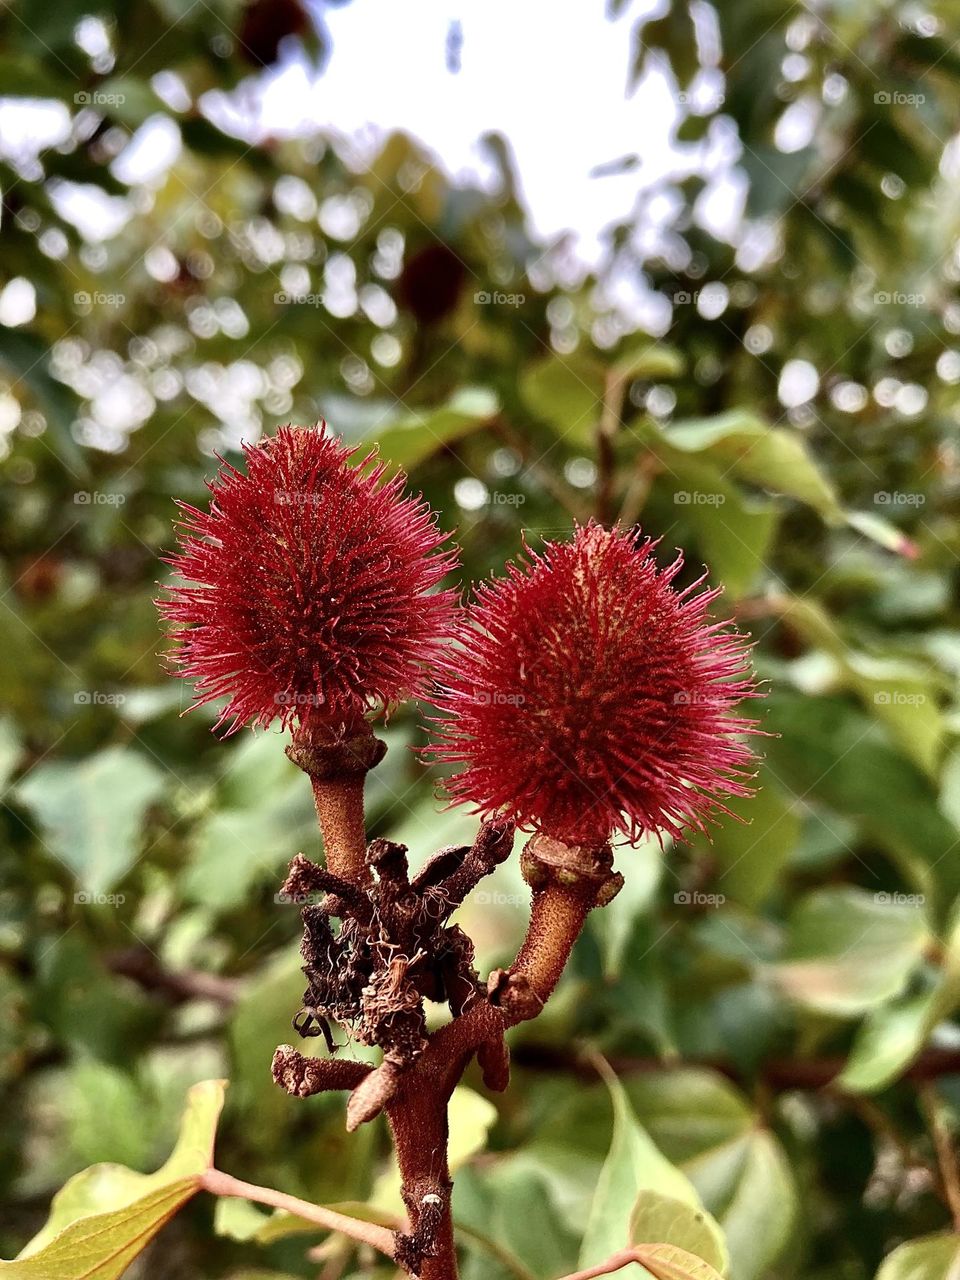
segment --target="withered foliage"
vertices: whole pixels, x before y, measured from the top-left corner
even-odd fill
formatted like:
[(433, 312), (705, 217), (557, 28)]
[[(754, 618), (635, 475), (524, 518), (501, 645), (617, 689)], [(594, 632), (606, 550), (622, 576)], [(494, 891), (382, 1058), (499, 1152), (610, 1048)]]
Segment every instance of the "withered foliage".
[(472, 846), (453, 846), (439, 850), (411, 880), (404, 846), (380, 838), (370, 843), (365, 856), (373, 877), (365, 889), (343, 880), (298, 853), (281, 891), (292, 901), (306, 902), (302, 909), (304, 932), (301, 949), (308, 986), (293, 1025), (302, 1037), (324, 1034), (330, 1049), (334, 1046), (328, 1023), (333, 1022), (359, 1043), (380, 1047), (386, 1061), (400, 1070), (410, 1065), (426, 1045), (425, 999), (448, 1004), (452, 1017), (459, 1017), (485, 989), (474, 967), (474, 949), (470, 938), (448, 918), (477, 884), (510, 854), (514, 831), (507, 823), (484, 824)]

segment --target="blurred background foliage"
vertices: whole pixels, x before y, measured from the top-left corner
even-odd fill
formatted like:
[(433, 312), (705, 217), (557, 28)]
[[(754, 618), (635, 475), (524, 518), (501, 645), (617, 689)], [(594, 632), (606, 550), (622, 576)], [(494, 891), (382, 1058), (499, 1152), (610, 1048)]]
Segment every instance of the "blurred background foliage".
[[(398, 1205), (382, 1130), (344, 1135), (339, 1097), (294, 1101), (272, 1086), (268, 1063), (299, 1002), (298, 913), (273, 898), (288, 858), (319, 852), (308, 787), (271, 734), (215, 741), (206, 712), (179, 719), (189, 694), (165, 674), (153, 600), (171, 541), (172, 497), (200, 503), (216, 460), (282, 422), (319, 419), (404, 466), (462, 543), (466, 584), (590, 513), (641, 523), (725, 586), (724, 609), (754, 632), (758, 670), (769, 683), (761, 794), (706, 842), (622, 851), (625, 892), (592, 920), (557, 997), (539, 1021), (514, 1031), (514, 1086), (492, 1101), (472, 1073), (455, 1100), (456, 1204), (468, 1277), (551, 1277), (574, 1268), (614, 1118), (589, 1050), (606, 1055), (627, 1091), (619, 1126), (641, 1126), (690, 1179), (727, 1234), (734, 1280), (947, 1277), (960, 1253), (959, 1185), (950, 1141), (960, 1106), (960, 752), (957, 748), (960, 328), (958, 4), (672, 0), (640, 18), (621, 0), (591, 18), (619, 24), (635, 84), (655, 68), (675, 92), (677, 173), (639, 191), (632, 216), (610, 224), (602, 265), (579, 271), (564, 242), (538, 243), (528, 228), (508, 138), (488, 137), (499, 190), (454, 183), (420, 142), (397, 132), (366, 162), (328, 136), (245, 138), (212, 123), (201, 96), (244, 93), (297, 43), (319, 68), (336, 55), (321, 17), (297, 1), (66, 0), (0, 8), (2, 106), (39, 96), (60, 102), (70, 128), (57, 146), (0, 148), (0, 445), (2, 460), (0, 1012), (2, 1255), (10, 1258), (41, 1225), (51, 1194), (67, 1175), (99, 1159), (152, 1169), (169, 1151), (185, 1086), (221, 1072), (232, 1080), (219, 1147), (222, 1168), (318, 1200)], [(198, 1201), (172, 1223), (129, 1275), (260, 1279), (369, 1273), (374, 1265), (338, 1240), (308, 1261), (302, 1236), (265, 1243), (260, 1219)], [(369, 780), (371, 826), (409, 844), (415, 859), (472, 831), (470, 818), (437, 810), (432, 779), (406, 748), (422, 739), (422, 716), (406, 708), (385, 729), (391, 752)], [(513, 864), (470, 899), (461, 916), (486, 966), (508, 961), (523, 931), (527, 893)], [(181, 139), (176, 159), (148, 182), (125, 179), (124, 159), (146, 129)], [(744, 207), (732, 238), (708, 230), (718, 147)], [(77, 227), (83, 201), (112, 229), (94, 238)], [(649, 322), (623, 317), (623, 288), (645, 297)], [(642, 174), (643, 141), (614, 167)]]

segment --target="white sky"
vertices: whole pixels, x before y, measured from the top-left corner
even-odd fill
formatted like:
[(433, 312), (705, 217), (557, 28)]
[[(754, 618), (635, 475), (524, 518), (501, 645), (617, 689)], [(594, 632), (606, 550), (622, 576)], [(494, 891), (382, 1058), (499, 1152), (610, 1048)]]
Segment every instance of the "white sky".
[[(380, 135), (400, 126), (435, 149), (452, 175), (484, 175), (487, 170), (476, 140), (485, 132), (500, 131), (511, 141), (535, 231), (546, 237), (573, 227), (583, 238), (584, 256), (591, 257), (596, 233), (615, 216), (628, 213), (636, 197), (638, 173), (590, 179), (591, 168), (631, 153), (642, 153), (644, 183), (669, 171), (676, 158), (669, 145), (670, 126), (677, 112), (669, 85), (661, 75), (647, 77), (631, 98), (625, 97), (633, 11), (616, 22), (605, 21), (600, 0), (579, 7), (576, 21), (566, 20), (555, 0), (423, 0), (412, 7), (392, 0), (365, 0), (326, 12), (334, 48), (324, 75), (311, 83), (302, 65), (276, 78), (262, 96), (263, 128), (280, 133), (290, 127), (292, 115), (359, 137)], [(447, 71), (445, 50), (450, 22), (458, 18), (464, 32), (460, 73)]]
[[(393, 0), (359, 0), (324, 12), (334, 49), (321, 76), (300, 56), (244, 85), (232, 95), (206, 94), (202, 105), (224, 128), (246, 137), (293, 134), (320, 129), (334, 132), (348, 151), (368, 160), (390, 130), (401, 128), (418, 137), (437, 155), (451, 176), (490, 182), (492, 169), (477, 140), (486, 132), (500, 132), (509, 140), (533, 232), (545, 240), (572, 231), (571, 253), (584, 264), (594, 265), (603, 257), (601, 231), (613, 221), (631, 213), (639, 191), (673, 172), (699, 167), (717, 176), (712, 196), (698, 212), (717, 234), (730, 233), (742, 210), (742, 187), (727, 176), (737, 149), (720, 129), (694, 165), (690, 148), (684, 161), (670, 140), (679, 112), (670, 75), (655, 69), (626, 97), (632, 27), (658, 0), (632, 0), (615, 22), (605, 19), (603, 0), (595, 0), (564, 10), (552, 0), (422, 0), (412, 7)], [(63, 104), (0, 100), (0, 152), (27, 166), (38, 146), (62, 140), (70, 126)], [(168, 117), (147, 120), (112, 166), (123, 182), (158, 182), (180, 152), (179, 131)], [(91, 186), (81, 189), (64, 185), (57, 203), (91, 240), (113, 235), (131, 210)], [(462, 27), (461, 70), (455, 75), (447, 68), (446, 47), (453, 20)], [(640, 167), (624, 173), (592, 178), (590, 170), (631, 154), (640, 155)]]

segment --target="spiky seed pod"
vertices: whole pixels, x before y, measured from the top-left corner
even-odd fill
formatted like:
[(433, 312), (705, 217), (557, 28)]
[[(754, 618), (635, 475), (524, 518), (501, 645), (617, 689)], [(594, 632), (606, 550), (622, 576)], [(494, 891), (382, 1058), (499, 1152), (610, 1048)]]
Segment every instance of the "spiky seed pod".
[(481, 585), (460, 647), (446, 659), (438, 737), (430, 754), (457, 767), (447, 786), (454, 801), (471, 803), (484, 817), (503, 816), (569, 844), (600, 845), (618, 832), (634, 839), (647, 832), (681, 833), (687, 827), (699, 828), (723, 796), (749, 794), (751, 752), (743, 738), (757, 723), (735, 713), (739, 701), (756, 695), (746, 638), (707, 613), (719, 590), (699, 590), (702, 580), (679, 591), (672, 585), (682, 567), (682, 557), (660, 570), (652, 554), (655, 544), (632, 532), (588, 524), (567, 543), (547, 543), (541, 555), (530, 553), (502, 579)]
[(177, 663), (182, 674), (196, 681), (197, 705), (227, 696), (217, 724), (231, 733), (246, 723), (321, 721), (334, 734), (356, 724), (369, 708), (386, 706), (422, 692), (425, 667), (438, 655), (455, 613), (454, 593), (435, 590), (457, 559), (422, 499), (404, 494), (405, 476), (385, 477), (386, 465), (346, 447), (321, 424), (314, 428), (285, 426), (256, 446), (244, 446), (246, 474), (225, 462), (209, 488), (213, 498), (207, 512), (181, 503), (180, 552), (167, 561), (183, 579), (159, 605), (178, 645)]

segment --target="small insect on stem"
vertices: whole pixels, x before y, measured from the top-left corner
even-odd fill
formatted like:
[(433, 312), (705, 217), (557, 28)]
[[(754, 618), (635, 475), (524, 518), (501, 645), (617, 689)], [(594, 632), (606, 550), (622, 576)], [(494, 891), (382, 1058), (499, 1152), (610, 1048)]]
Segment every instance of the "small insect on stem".
[(304, 1007), (297, 1013), (292, 1021), (293, 1027), (302, 1038), (310, 1038), (322, 1035), (325, 1041), (327, 1049), (330, 1054), (336, 1053), (339, 1046), (335, 1043), (328, 1020), (320, 1014), (318, 1010), (308, 1007)]

